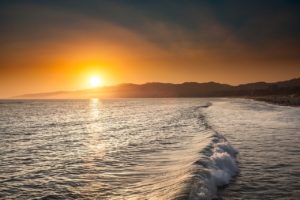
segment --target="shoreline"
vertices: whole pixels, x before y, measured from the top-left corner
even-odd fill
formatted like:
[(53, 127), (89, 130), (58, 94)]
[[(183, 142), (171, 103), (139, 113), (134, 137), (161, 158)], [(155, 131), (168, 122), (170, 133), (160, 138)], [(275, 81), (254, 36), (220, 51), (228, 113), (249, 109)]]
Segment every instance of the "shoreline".
[(272, 104), (284, 106), (300, 107), (300, 96), (279, 96), (276, 95), (272, 96), (267, 96), (255, 97), (251, 97), (249, 98), (257, 101), (261, 101)]

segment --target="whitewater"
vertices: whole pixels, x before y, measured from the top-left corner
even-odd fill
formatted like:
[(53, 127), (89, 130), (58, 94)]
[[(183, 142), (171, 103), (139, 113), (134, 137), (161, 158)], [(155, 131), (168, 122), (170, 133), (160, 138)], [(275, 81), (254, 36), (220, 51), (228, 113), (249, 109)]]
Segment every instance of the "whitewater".
[(85, 100), (28, 100), (0, 101), (0, 199), (145, 199), (286, 199), (297, 199), (299, 195), (299, 150), (300, 108), (285, 107), (244, 99), (169, 98), (171, 99), (111, 99), (101, 100), (97, 99)]

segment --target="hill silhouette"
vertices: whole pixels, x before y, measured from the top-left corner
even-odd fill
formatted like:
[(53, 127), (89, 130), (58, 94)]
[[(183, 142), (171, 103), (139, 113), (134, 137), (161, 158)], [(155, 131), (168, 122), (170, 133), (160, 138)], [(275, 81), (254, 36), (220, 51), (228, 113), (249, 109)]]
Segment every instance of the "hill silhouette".
[(15, 97), (13, 98), (24, 99), (75, 99), (98, 98), (156, 98), (179, 97), (254, 97), (276, 95), (300, 96), (300, 78), (271, 83), (261, 82), (243, 84), (235, 86), (213, 82), (202, 83), (192, 82), (185, 82), (180, 84), (166, 83), (161, 83), (157, 82), (141, 84), (123, 84), (92, 89), (73, 91), (64, 91), (48, 93), (28, 94)]

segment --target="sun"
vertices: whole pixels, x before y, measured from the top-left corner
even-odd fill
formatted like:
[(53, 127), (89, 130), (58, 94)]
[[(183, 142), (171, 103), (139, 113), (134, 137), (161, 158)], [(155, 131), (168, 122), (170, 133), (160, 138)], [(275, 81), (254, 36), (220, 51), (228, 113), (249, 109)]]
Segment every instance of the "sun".
[(96, 76), (92, 76), (91, 78), (90, 76), (89, 83), (90, 87), (94, 87), (93, 88), (102, 86), (103, 82), (101, 78), (102, 77)]

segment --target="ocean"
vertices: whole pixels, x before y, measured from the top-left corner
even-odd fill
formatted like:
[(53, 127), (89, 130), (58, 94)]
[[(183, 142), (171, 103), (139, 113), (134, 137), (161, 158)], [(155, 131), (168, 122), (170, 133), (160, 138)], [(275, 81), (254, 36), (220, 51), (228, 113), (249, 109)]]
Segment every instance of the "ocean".
[(106, 200), (127, 199), (131, 200), (138, 199), (200, 199), (300, 199), (300, 108), (279, 106), (245, 99), (218, 98), (214, 99), (194, 98), (180, 98), (150, 99), (116, 99), (66, 100), (0, 100), (0, 199), (95, 199)]

